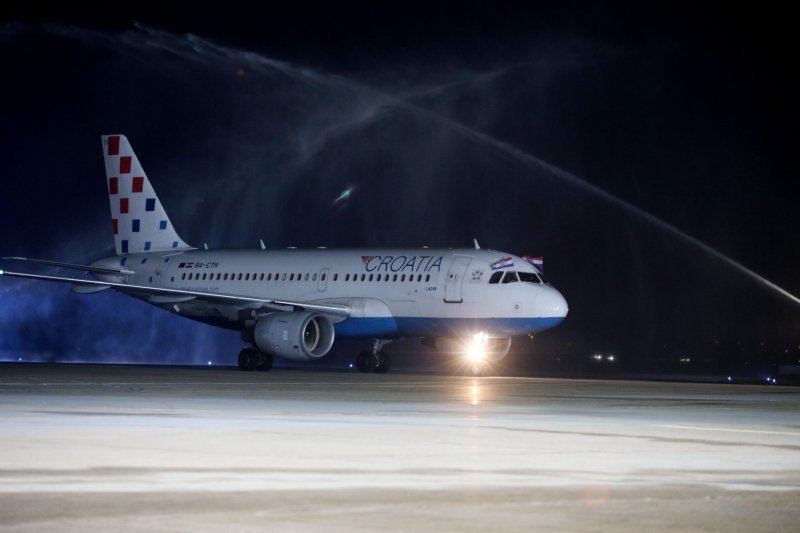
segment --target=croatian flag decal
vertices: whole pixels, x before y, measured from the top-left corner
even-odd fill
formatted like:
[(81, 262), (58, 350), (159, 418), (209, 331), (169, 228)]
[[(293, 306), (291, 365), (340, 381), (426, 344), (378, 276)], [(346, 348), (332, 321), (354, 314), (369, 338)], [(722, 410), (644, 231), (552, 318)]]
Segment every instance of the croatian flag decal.
[(513, 260), (511, 256), (509, 256), (499, 260), (495, 262), (490, 265), (493, 270), (497, 270), (505, 268), (513, 268), (514, 266)]
[(543, 257), (535, 257), (535, 258), (528, 256), (524, 256), (523, 258), (534, 266), (541, 272), (543, 272)]

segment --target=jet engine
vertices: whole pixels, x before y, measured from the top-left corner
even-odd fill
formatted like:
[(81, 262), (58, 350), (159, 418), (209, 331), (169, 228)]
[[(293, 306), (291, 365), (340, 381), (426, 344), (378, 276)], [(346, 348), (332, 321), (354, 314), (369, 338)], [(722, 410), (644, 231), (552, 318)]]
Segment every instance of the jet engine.
[(335, 333), (333, 325), (329, 318), (323, 315), (310, 312), (279, 312), (264, 316), (256, 322), (254, 333), (254, 342), (260, 351), (288, 359), (301, 361), (317, 359), (327, 354), (333, 345)]

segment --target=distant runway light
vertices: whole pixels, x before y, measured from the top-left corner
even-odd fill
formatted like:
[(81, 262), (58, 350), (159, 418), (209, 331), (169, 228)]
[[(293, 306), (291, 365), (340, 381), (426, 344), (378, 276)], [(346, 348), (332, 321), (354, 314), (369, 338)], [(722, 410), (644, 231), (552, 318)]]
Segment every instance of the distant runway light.
[(211, 363), (213, 362), (209, 360), (207, 363), (209, 365), (213, 364)]
[(351, 368), (353, 368), (353, 364), (351, 362), (349, 365), (349, 368), (353, 369)]

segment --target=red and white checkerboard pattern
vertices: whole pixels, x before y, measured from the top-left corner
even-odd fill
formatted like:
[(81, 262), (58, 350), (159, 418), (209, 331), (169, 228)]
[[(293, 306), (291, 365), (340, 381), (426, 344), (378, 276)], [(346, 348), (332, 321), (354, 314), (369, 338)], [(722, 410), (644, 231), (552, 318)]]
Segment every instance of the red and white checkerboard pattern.
[(178, 235), (173, 228), (169, 219), (126, 137), (122, 135), (102, 135), (102, 141), (116, 250), (118, 255), (123, 254), (186, 249), (190, 248)]

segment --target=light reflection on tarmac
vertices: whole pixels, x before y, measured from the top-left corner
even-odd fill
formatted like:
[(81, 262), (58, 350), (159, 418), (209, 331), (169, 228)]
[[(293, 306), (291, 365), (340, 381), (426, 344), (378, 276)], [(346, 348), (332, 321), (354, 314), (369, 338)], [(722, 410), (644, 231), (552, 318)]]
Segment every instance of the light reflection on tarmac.
[(88, 529), (200, 530), (261, 528), (346, 530), (361, 529), (528, 530), (532, 527), (574, 530), (616, 529), (794, 530), (800, 516), (800, 389), (789, 387), (511, 378), (476, 378), (403, 374), (384, 375), (301, 371), (246, 373), (226, 369), (0, 364), (0, 528), (13, 530)]

